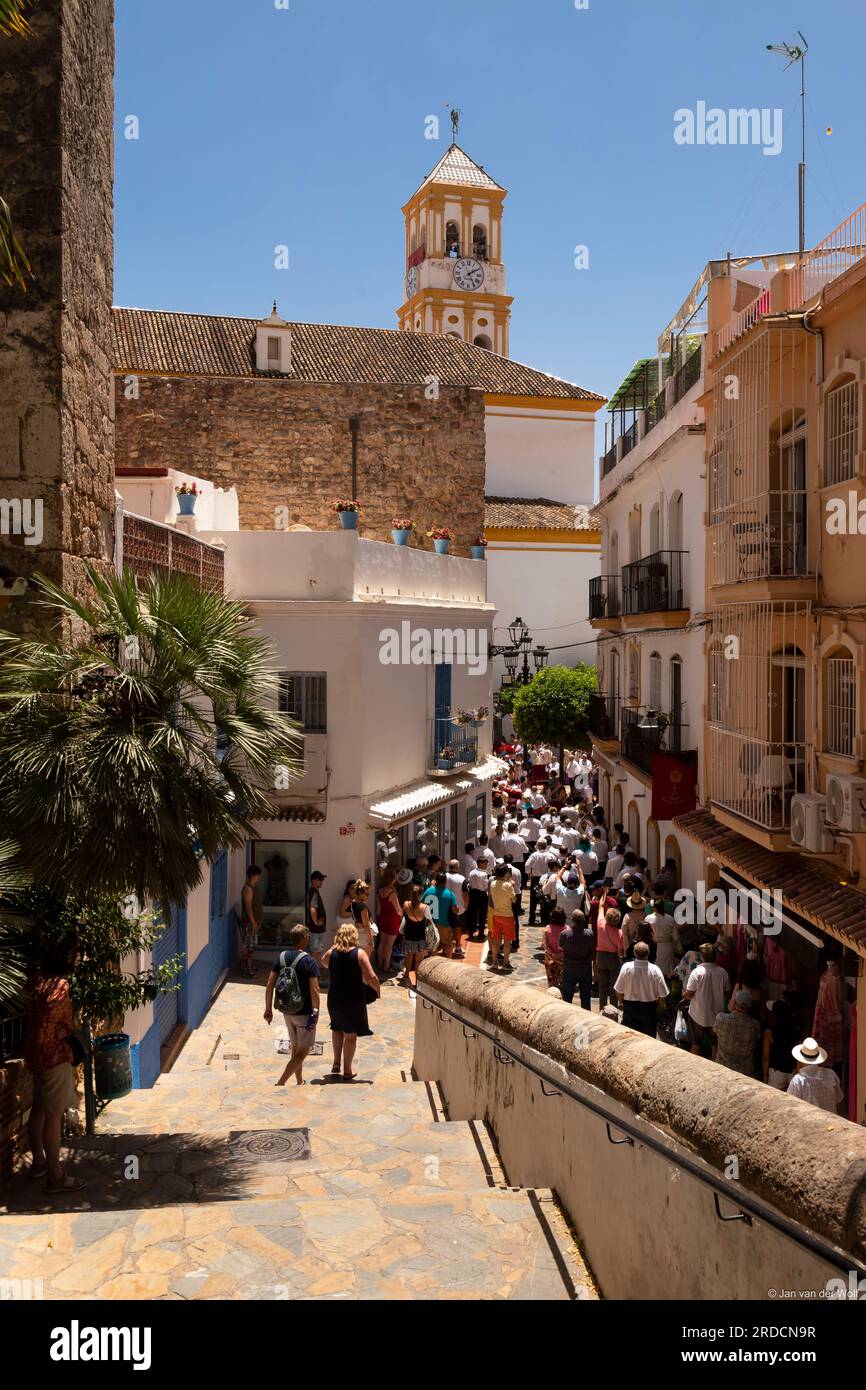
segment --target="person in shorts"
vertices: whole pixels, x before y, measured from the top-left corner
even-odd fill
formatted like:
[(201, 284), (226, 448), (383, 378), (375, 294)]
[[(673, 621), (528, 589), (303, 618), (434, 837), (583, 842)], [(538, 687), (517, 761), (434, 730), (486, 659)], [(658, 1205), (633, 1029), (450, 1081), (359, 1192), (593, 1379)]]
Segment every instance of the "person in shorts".
[(285, 966), (295, 965), (296, 973), (302, 992), (302, 1005), (300, 1011), (292, 1014), (283, 1013), (291, 1050), (290, 1059), (276, 1085), (283, 1087), (294, 1074), (297, 1085), (304, 1085), (303, 1064), (314, 1043), (319, 1013), (319, 985), (320, 967), (313, 955), (309, 953), (310, 935), (306, 926), (297, 923), (290, 931), (290, 947), (279, 955), (273, 963), (267, 982), (264, 1019), (270, 1025), (274, 1013), (273, 1006), (276, 981)]
[(325, 934), (327, 926), (327, 916), (321, 892), (326, 875), (318, 871), (312, 871), (305, 901), (305, 922), (309, 937), (309, 947), (316, 961), (320, 962), (325, 946)]
[(457, 912), (458, 906), (456, 897), (449, 887), (446, 872), (438, 872), (434, 882), (422, 895), (422, 902), (428, 906), (438, 931), (444, 957), (450, 958), (453, 950), (452, 914)]
[(489, 897), (492, 910), (488, 926), (488, 969), (497, 970), (500, 945), (503, 956), (503, 969), (511, 971), (510, 959), (511, 947), (515, 934), (514, 904), (516, 899), (516, 892), (510, 866), (503, 861), (496, 866), (489, 890)]

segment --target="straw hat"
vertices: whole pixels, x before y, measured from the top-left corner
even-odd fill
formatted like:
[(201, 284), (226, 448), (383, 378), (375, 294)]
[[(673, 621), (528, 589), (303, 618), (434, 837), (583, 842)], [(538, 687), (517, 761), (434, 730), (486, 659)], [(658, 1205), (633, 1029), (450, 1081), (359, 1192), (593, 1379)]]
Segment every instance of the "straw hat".
[(792, 1056), (801, 1063), (822, 1065), (827, 1060), (828, 1052), (818, 1044), (814, 1038), (808, 1037), (800, 1044), (792, 1049)]
[(639, 892), (635, 892), (627, 901), (630, 908), (637, 909), (643, 908), (646, 904), (646, 900)]

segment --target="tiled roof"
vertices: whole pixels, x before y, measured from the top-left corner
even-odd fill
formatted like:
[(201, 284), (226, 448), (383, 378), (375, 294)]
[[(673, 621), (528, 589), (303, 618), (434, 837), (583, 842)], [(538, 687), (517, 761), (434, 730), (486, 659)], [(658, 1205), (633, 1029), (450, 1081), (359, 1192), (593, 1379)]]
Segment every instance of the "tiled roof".
[(587, 507), (571, 505), (543, 498), (514, 498), (490, 496), (485, 499), (485, 529), (538, 529), (591, 531), (599, 529), (599, 519)]
[[(377, 328), (291, 323), (292, 372), (284, 380), (308, 382), (421, 384), (429, 375), (437, 376), (440, 385), (477, 387), (488, 393), (603, 401), (598, 394), (452, 337)], [(255, 370), (254, 343), (258, 320), (131, 308), (113, 309), (115, 371), (123, 374), (139, 372), (171, 376), (186, 375), (271, 378)]]
[(434, 183), (441, 183), (471, 187), (505, 190), (488, 175), (482, 166), (478, 165), (458, 144), (452, 144), (431, 172), (424, 180), (421, 187)]
[(839, 882), (839, 873), (822, 861), (807, 858), (795, 852), (775, 852), (760, 845), (722, 824), (706, 809), (701, 808), (674, 819), (674, 825), (700, 844), (721, 862), (762, 888), (781, 891), (783, 904), (827, 933), (840, 939), (860, 954), (866, 956), (866, 894)]
[(263, 818), (270, 821), (309, 823), (320, 824), (326, 820), (326, 814), (321, 810), (312, 806), (291, 806), (287, 807), (274, 807), (270, 815)]

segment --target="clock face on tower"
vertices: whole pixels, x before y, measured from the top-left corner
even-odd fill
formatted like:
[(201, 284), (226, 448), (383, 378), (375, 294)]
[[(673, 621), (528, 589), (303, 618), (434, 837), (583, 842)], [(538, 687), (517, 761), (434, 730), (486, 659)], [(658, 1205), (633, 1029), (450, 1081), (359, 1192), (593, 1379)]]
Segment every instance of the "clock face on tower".
[(413, 266), (408, 269), (406, 280), (406, 295), (407, 299), (411, 299), (417, 291), (417, 267)]
[(455, 261), (453, 269), (453, 281), (458, 288), (465, 291), (474, 291), (479, 289), (484, 281), (484, 271), (482, 266), (477, 260), (470, 258), (461, 258)]

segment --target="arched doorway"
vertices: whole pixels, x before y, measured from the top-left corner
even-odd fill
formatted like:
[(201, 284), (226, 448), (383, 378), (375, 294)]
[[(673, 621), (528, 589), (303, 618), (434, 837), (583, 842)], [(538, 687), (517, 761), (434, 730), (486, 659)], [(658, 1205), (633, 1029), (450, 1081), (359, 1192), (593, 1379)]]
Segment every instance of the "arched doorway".
[(629, 804), (628, 809), (628, 818), (627, 829), (629, 836), (629, 847), (634, 851), (636, 855), (640, 856), (640, 833), (641, 829), (639, 812), (636, 803), (633, 799)]
[(655, 878), (661, 870), (660, 855), (660, 835), (658, 825), (654, 818), (650, 818), (647, 823), (646, 857), (648, 862), (648, 871), (651, 879)]
[(623, 803), (622, 790), (620, 784), (615, 784), (613, 789), (612, 804), (611, 826), (623, 823)]
[(669, 859), (673, 860), (676, 866), (677, 887), (681, 886), (682, 882), (682, 864), (680, 847), (677, 838), (673, 835), (668, 835), (665, 840), (664, 854), (665, 860)]

